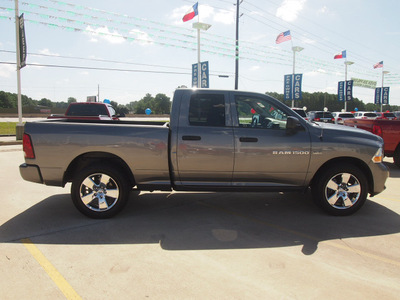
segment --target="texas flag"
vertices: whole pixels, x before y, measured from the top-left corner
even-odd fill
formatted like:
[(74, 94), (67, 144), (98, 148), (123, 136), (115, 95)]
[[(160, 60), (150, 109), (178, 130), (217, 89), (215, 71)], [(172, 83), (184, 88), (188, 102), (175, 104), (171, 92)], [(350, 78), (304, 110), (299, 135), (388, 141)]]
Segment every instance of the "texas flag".
[(191, 20), (196, 16), (198, 15), (198, 2), (194, 4), (188, 12), (184, 15), (182, 19), (184, 23), (185, 22)]
[(347, 58), (346, 57), (346, 50), (345, 50), (340, 53), (335, 55), (334, 58), (335, 59)]

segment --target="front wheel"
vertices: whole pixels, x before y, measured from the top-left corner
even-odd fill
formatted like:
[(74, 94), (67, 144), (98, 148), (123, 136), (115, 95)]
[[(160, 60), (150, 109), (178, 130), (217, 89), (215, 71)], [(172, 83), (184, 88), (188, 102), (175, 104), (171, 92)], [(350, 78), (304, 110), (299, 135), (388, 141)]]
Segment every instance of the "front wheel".
[(81, 171), (72, 182), (71, 191), (71, 195), (73, 203), (80, 212), (89, 217), (98, 219), (111, 217), (117, 214), (125, 205), (129, 197), (129, 185), (122, 173), (111, 166), (105, 165), (94, 165), (88, 167)]
[(314, 201), (325, 211), (332, 215), (343, 216), (352, 214), (359, 210), (366, 201), (368, 188), (368, 182), (365, 175), (357, 167), (344, 165), (339, 165), (328, 169), (323, 172), (315, 184), (312, 188)]

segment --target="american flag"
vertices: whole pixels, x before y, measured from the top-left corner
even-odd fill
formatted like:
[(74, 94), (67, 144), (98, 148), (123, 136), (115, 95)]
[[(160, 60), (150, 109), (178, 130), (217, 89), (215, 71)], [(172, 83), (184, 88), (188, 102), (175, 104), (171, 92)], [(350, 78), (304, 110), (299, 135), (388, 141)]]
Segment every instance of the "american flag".
[(373, 67), (374, 69), (379, 68), (383, 68), (383, 61), (381, 61), (373, 65)]
[(280, 44), (280, 43), (291, 40), (291, 37), (290, 30), (280, 33), (276, 39), (276, 44)]

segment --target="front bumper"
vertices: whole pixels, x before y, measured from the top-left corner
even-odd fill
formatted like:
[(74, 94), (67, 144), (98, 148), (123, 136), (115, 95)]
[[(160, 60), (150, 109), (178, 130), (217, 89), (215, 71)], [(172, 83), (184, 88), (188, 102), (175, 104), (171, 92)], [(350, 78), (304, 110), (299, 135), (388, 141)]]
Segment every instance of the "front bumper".
[(373, 162), (370, 166), (373, 178), (373, 186), (371, 190), (370, 191), (371, 196), (377, 195), (385, 190), (385, 183), (387, 179), (389, 176), (389, 171), (388, 167), (384, 164), (383, 163), (379, 163), (375, 164)]

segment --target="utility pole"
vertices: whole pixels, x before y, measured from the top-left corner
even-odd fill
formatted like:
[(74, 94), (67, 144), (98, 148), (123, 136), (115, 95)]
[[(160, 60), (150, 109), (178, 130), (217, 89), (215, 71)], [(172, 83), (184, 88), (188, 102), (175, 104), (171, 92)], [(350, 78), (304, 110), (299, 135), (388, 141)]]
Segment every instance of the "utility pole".
[(238, 88), (238, 82), (239, 64), (239, 17), (240, 19), (239, 11), (239, 7), (243, 0), (237, 0), (237, 5), (236, 3), (237, 8), (236, 13), (236, 33), (235, 52), (235, 90), (239, 89)]

